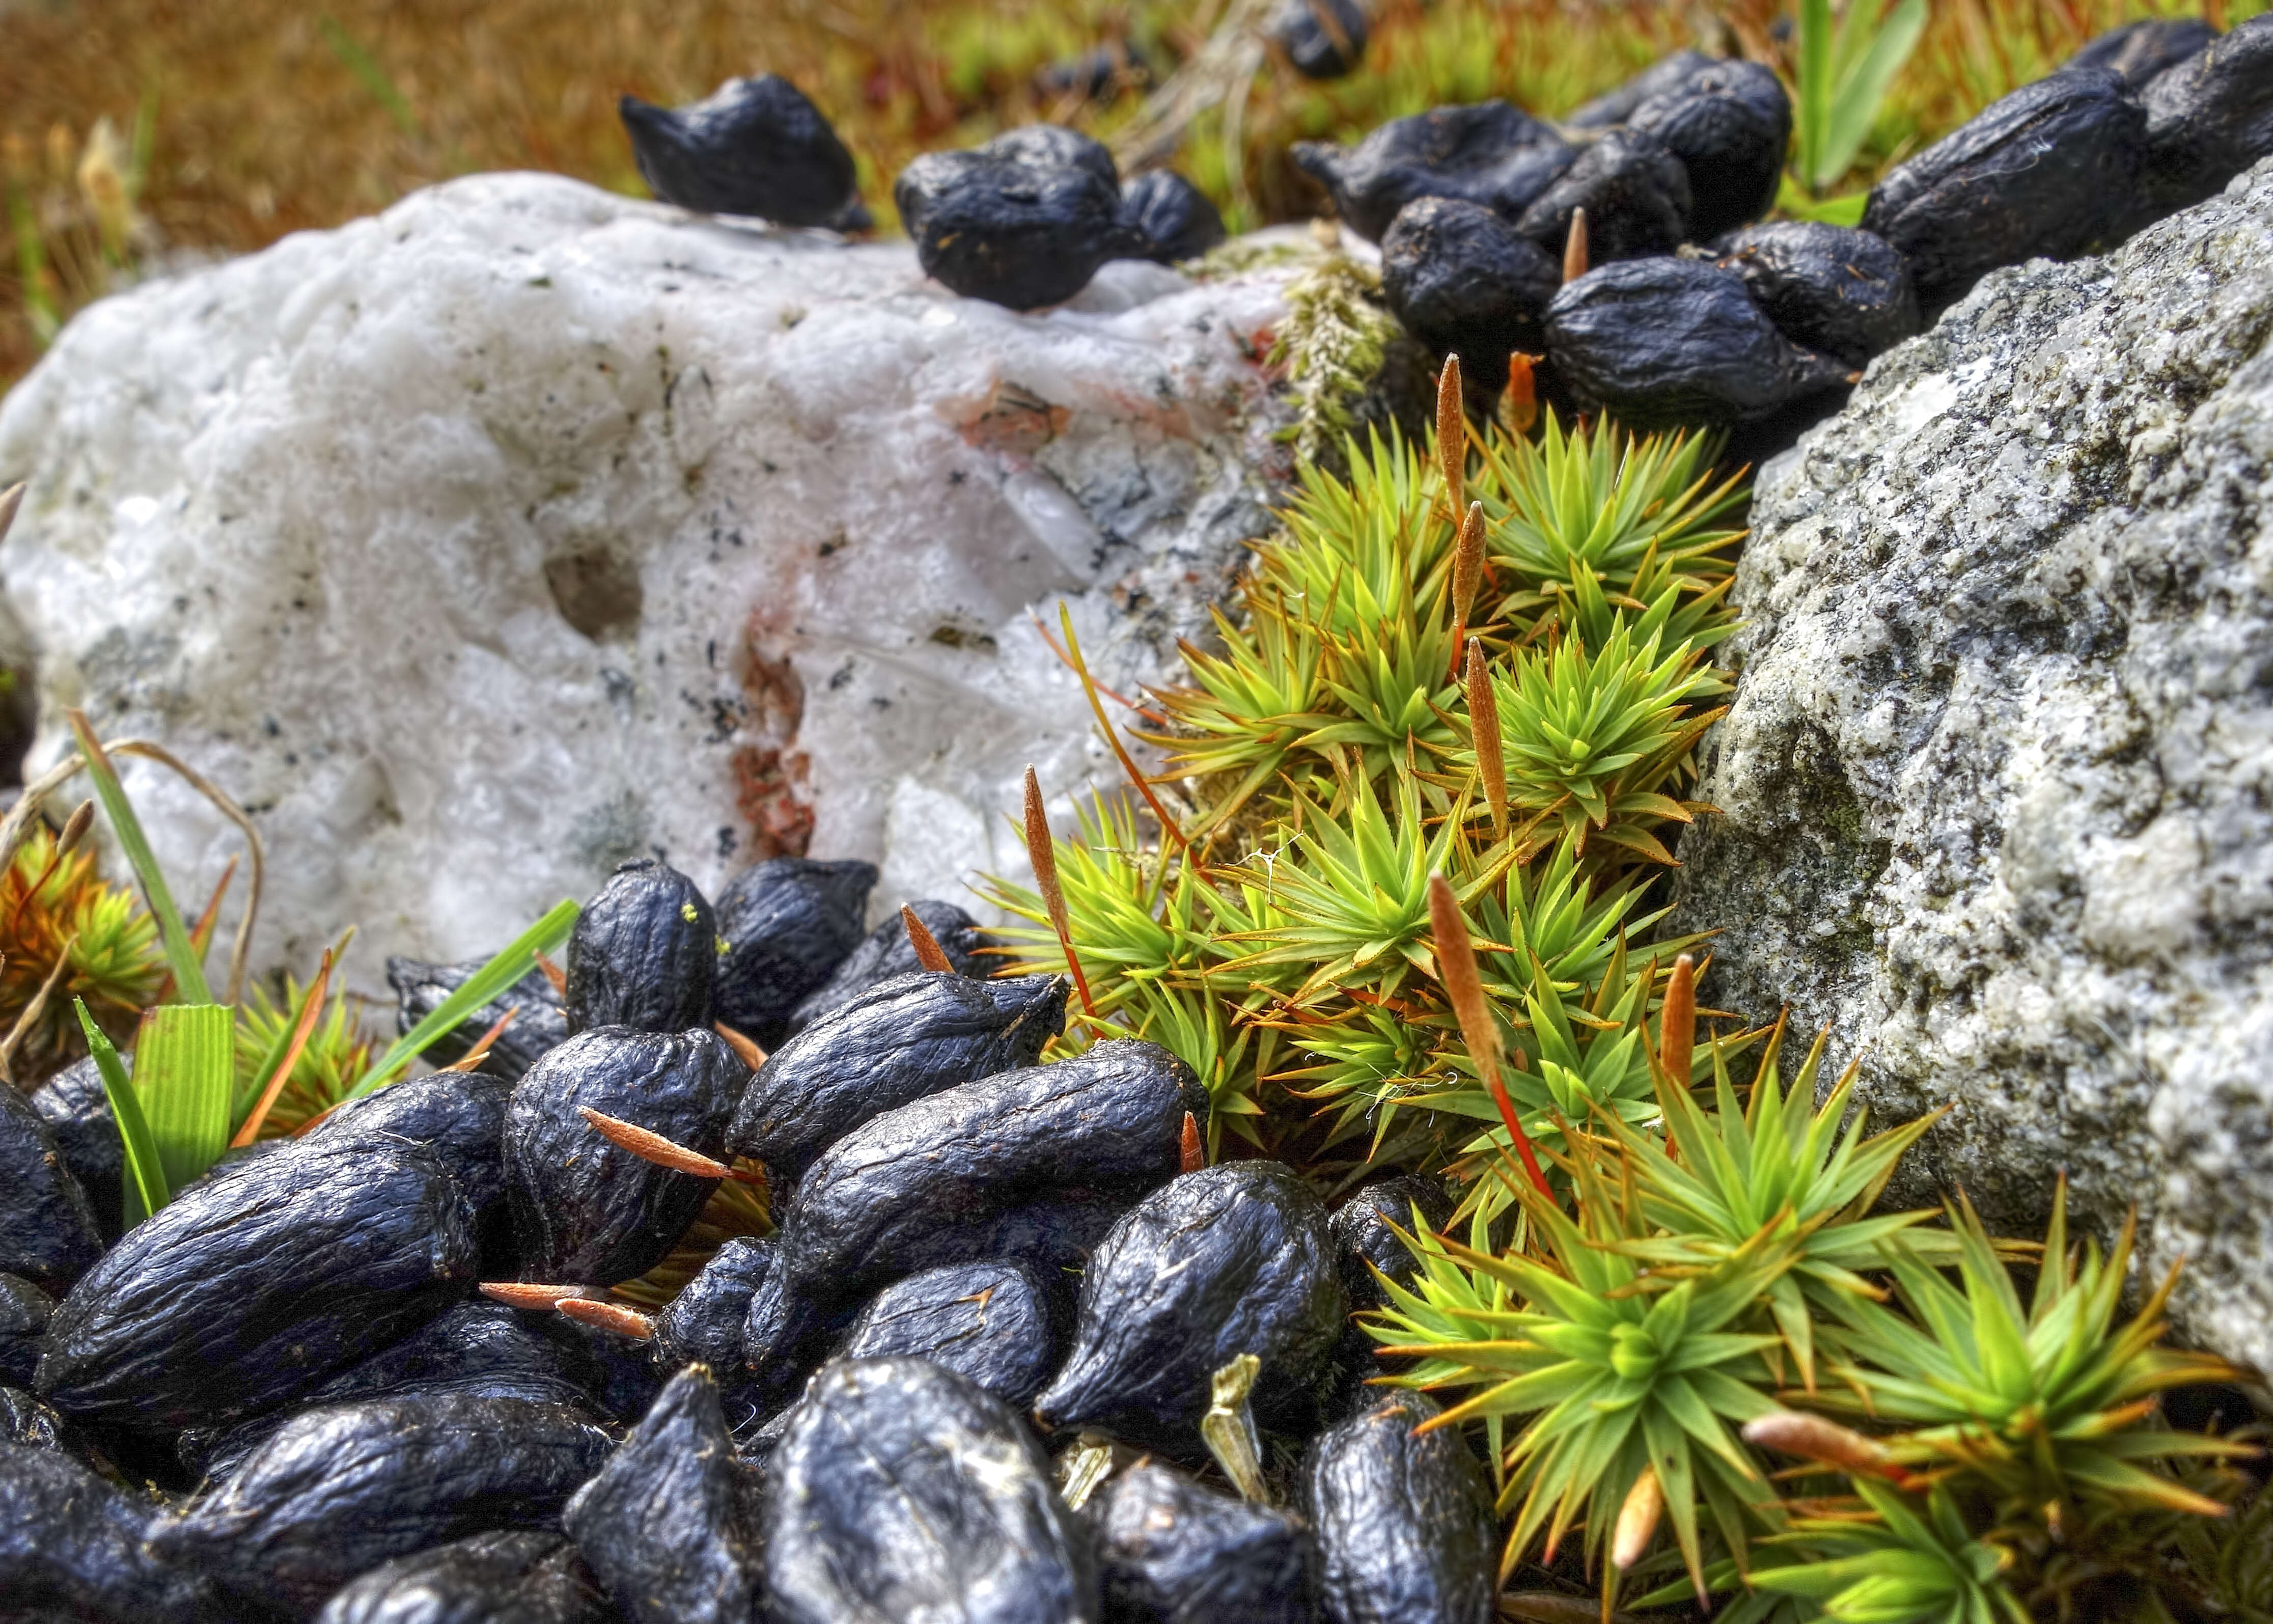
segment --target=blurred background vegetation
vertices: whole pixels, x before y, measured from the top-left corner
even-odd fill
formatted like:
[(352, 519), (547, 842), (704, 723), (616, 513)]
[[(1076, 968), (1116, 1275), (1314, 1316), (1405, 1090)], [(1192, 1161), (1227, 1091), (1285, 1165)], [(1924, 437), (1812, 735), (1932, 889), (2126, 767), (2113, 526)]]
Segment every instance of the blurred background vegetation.
[[(624, 91), (670, 104), (698, 98), (730, 75), (774, 71), (791, 78), (826, 110), (859, 159), (864, 195), (890, 232), (889, 181), (918, 151), (965, 144), (1037, 117), (1070, 123), (1108, 139), (1144, 116), (1145, 96), (1199, 49), (1238, 0), (0, 0), (0, 173), (4, 175), (8, 240), (0, 252), (0, 386), (19, 378), (74, 309), (139, 275), (369, 214), (421, 185), (476, 170), (539, 168), (642, 195), (614, 103)], [(1294, 139), (1358, 136), (1384, 120), (1435, 105), (1500, 96), (1552, 117), (1684, 43), (1792, 66), (1784, 0), (1380, 0), (1363, 67), (1345, 80), (1316, 85), (1266, 56), (1248, 91), (1207, 109), (1184, 132), (1174, 162), (1218, 199), (1234, 229), (1320, 213), (1324, 197), (1286, 158)], [(2090, 36), (2130, 18), (2195, 11), (2162, 0), (1932, 0), (1931, 19), (1848, 179), (1852, 185), (2054, 65)], [(2265, 9), (2273, 0), (2215, 0), (2200, 10), (2222, 26)]]

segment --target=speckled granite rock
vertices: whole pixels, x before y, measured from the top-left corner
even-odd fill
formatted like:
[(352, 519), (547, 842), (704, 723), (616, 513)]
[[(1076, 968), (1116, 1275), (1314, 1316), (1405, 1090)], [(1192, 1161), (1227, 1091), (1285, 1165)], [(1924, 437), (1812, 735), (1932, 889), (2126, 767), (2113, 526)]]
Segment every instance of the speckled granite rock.
[[(540, 175), (491, 175), (423, 191), (379, 215), (124, 294), (83, 312), (0, 410), (0, 476), (33, 482), (0, 561), (7, 598), (37, 653), (41, 766), (61, 748), (60, 706), (83, 702), (108, 732), (158, 737), (253, 808), (271, 859), (261, 959), (307, 973), (319, 945), (359, 920), (352, 971), (367, 991), (386, 953), (446, 961), (496, 948), (560, 895), (587, 895), (622, 857), (660, 854), (712, 890), (751, 857), (784, 849), (881, 861), (880, 915), (915, 895), (957, 898), (974, 867), (1013, 873), (1024, 861), (1008, 821), (1028, 761), (1061, 807), (1088, 780), (1118, 781), (1076, 685), (1028, 619), (1068, 600), (1101, 680), (1124, 692), (1175, 669), (1174, 637), (1198, 629), (1267, 520), (1264, 470), (1284, 461), (1259, 353), (1284, 314), (1285, 265), (1200, 284), (1158, 264), (1114, 263), (1067, 305), (1024, 315), (954, 297), (923, 277), (911, 247), (713, 220)], [(173, 781), (138, 763), (125, 771), (182, 895), (205, 895), (235, 838)]]
[[(1956, 1101), (1917, 1163), (1945, 1188), (1961, 1184), (2007, 1233), (2037, 1234), (2058, 1168), (2068, 1169), (2080, 1213), (2104, 1236), (2138, 1203), (2147, 1274), (2189, 1258), (2173, 1306), (2179, 1334), (2228, 1355), (2273, 1367), (2273, 534), (2266, 528), (2273, 427), (2273, 163), (2101, 259), (1998, 272), (1929, 333), (1879, 359), (1847, 410), (1764, 473), (1735, 596), (1749, 624), (1729, 650), (1743, 672), (1732, 712), (1712, 738), (1702, 797), (1724, 809), (1684, 838), (1679, 929), (1723, 925), (1708, 991), (1717, 1004), (1765, 1018), (1787, 1000), (1802, 1031), (1828, 1024), (1838, 1062), (1860, 1057), (1864, 1094), (1881, 1121)], [(1924, 1177), (1896, 1195), (1931, 1198)]]

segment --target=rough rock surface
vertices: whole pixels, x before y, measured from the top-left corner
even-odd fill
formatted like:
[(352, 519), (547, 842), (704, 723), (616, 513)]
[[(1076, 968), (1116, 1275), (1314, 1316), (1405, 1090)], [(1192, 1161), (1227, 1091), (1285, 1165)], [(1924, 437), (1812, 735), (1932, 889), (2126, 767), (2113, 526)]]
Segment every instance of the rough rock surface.
[[(1067, 598), (1100, 679), (1118, 689), (1161, 675), (1267, 523), (1255, 469), (1276, 458), (1257, 339), (1282, 317), (1283, 268), (1197, 286), (1164, 266), (1116, 262), (1069, 304), (1025, 315), (955, 297), (923, 278), (910, 247), (721, 222), (538, 175), (474, 177), (416, 194), (382, 214), (105, 301), (79, 317), (0, 412), (0, 476), (33, 481), (0, 570), (37, 662), (42, 725), (33, 767), (58, 754), (60, 706), (85, 703), (107, 733), (158, 737), (255, 809), (271, 860), (261, 958), (307, 972), (319, 944), (360, 920), (353, 970), (370, 987), (386, 952), (446, 961), (496, 948), (560, 895), (588, 896), (620, 859), (659, 855), (714, 892), (731, 871), (772, 850), (881, 859), (878, 917), (915, 895), (959, 898), (972, 868), (1016, 873), (1023, 861), (1006, 818), (1030, 760), (1054, 799), (1114, 774), (1076, 687), (1027, 618)], [(125, 768), (183, 896), (204, 895), (233, 843), (225, 825), (158, 771)]]
[[(2172, 1309), (2181, 1336), (2273, 1368), (2273, 533), (2266, 525), (2273, 427), (2273, 162), (2101, 259), (1998, 272), (1925, 335), (1878, 359), (1849, 407), (1763, 474), (1734, 596), (1749, 625), (1729, 648), (1743, 673), (1732, 712), (1710, 740), (1702, 798), (1724, 809), (1685, 838), (1679, 929), (1722, 925), (1708, 993), (1720, 1006), (1767, 1017), (1786, 999), (1801, 1032), (1828, 1025), (1836, 1064), (1860, 1057), (1863, 1094), (1881, 1122), (1956, 1101), (1918, 1161), (1933, 1182), (1963, 1186), (2005, 1233), (2039, 1234), (2058, 1168), (2069, 1170), (2077, 1211), (2106, 1239), (2139, 1203), (2145, 1281), (2188, 1257)], [(1932, 1199), (1924, 1177), (1896, 1196)]]

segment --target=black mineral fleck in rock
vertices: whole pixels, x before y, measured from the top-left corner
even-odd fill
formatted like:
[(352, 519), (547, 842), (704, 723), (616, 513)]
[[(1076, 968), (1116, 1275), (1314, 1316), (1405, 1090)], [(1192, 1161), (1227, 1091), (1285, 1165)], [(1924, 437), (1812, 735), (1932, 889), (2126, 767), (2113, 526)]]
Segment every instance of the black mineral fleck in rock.
[[(559, 993), (541, 969), (533, 969), (494, 1001), (477, 1008), (425, 1051), (425, 1057), (439, 1067), (461, 1060), (510, 1008), (518, 1011), (485, 1056), (479, 1071), (509, 1083), (517, 1080), (536, 1061), (569, 1035)], [(407, 1034), (487, 962), (484, 959), (443, 966), (400, 957), (386, 959), (386, 976), (397, 995), (397, 1034)]]
[(1581, 105), (1561, 121), (1569, 128), (1594, 130), (1623, 124), (1644, 102), (1674, 88), (1722, 60), (1686, 48), (1668, 56), (1604, 94)]
[(2163, 72), (2199, 53), (2220, 36), (2217, 29), (2200, 18), (2143, 19), (2107, 30), (2078, 49), (2063, 65), (2063, 69), (2106, 69), (2116, 72), (2134, 90), (2141, 89)]
[(823, 985), (862, 940), (865, 906), (878, 871), (867, 862), (780, 858), (758, 863), (737, 875), (716, 902), (718, 932), (728, 946), (719, 965), (715, 996), (717, 1019), (769, 1049), (782, 1041), (790, 1015), (805, 997)]
[(1717, 244), (1720, 266), (1741, 276), (1752, 297), (1792, 342), (1825, 353), (1855, 369), (1920, 329), (1919, 309), (1905, 258), (1872, 233), (1811, 222), (1777, 222), (1738, 231)]
[(1023, 311), (1061, 302), (1079, 292), (1106, 259), (1142, 252), (1144, 243), (1122, 220), (1117, 175), (1105, 149), (1073, 132), (1039, 126), (1008, 132), (973, 150), (923, 154), (909, 164), (896, 182), (895, 199), (925, 272), (957, 293)]
[[(863, 939), (821, 987), (804, 998), (797, 1006), (788, 1026), (790, 1036), (881, 982), (922, 969), (901, 919), (896, 914)], [(994, 961), (979, 957), (981, 950), (994, 944), (963, 909), (951, 903), (921, 899), (908, 905), (946, 954), (952, 967), (960, 974), (983, 978)]]
[(312, 1613), (344, 1583), (383, 1562), (479, 1532), (517, 1528), (551, 1528), (573, 1492), (601, 1467), (612, 1447), (607, 1433), (579, 1410), (521, 1399), (425, 1395), (314, 1408), (292, 1417), (225, 1480), (150, 1538), (156, 1554), (215, 1579), (251, 1601), (299, 1613)]
[(1687, 170), (1679, 158), (1654, 136), (1637, 131), (1612, 128), (1583, 150), (1573, 163), (1525, 210), (1517, 221), (1518, 229), (1561, 262), (1574, 211), (1583, 207), (1587, 214), (1590, 264), (1671, 252), (1688, 235), (1692, 203)]
[(602, 1026), (622, 1026), (642, 1032), (675, 1033), (709, 1025), (719, 956), (716, 922), (708, 901), (687, 876), (651, 858), (623, 862), (580, 914), (568, 943), (563, 1007), (571, 1034)]
[(1765, 418), (1792, 402), (1844, 385), (1850, 372), (1842, 363), (1790, 343), (1749, 295), (1741, 278), (1708, 262), (1662, 256), (1604, 265), (1562, 289), (1549, 308), (1547, 349), (1559, 376), (1583, 406), (1608, 409), (1632, 427), (1707, 426)]
[(2115, 72), (2086, 69), (2059, 72), (2001, 98), (1962, 128), (1897, 166), (1873, 188), (1861, 223), (1908, 258), (1923, 312), (1931, 319), (1966, 293), (1988, 271), (2035, 257), (2069, 258), (2094, 247), (2132, 205), (2146, 150), (2146, 117)]
[(1404, 207), (1422, 198), (1454, 198), (1488, 208), (1513, 220), (1572, 163), (1579, 153), (1548, 126), (1503, 100), (1444, 108), (1384, 123), (1352, 148), (1320, 142), (1297, 142), (1292, 152), (1297, 164), (1328, 189), (1341, 221), (1368, 241), (1380, 241)]
[(21, 1387), (0, 1383), (0, 1442), (45, 1448), (64, 1448), (69, 1426), (61, 1415)]
[(1227, 230), (1214, 203), (1185, 177), (1167, 169), (1153, 169), (1131, 178), (1122, 189), (1121, 219), (1138, 244), (1132, 256), (1171, 265), (1201, 256), (1227, 239)]
[(1437, 353), (1459, 355), (1465, 378), (1488, 396), (1504, 378), (1508, 355), (1518, 350), (1537, 354), (1543, 347), (1543, 316), (1561, 283), (1560, 265), (1502, 216), (1474, 202), (1426, 197), (1406, 207), (1382, 241), (1382, 282), (1386, 303), (1409, 332)]
[(2154, 79), (2140, 96), (2145, 110), (2148, 148), (2144, 208), (2126, 223), (2133, 228), (2215, 194), (2235, 175), (2273, 153), (2273, 14), (2252, 19)]
[(1437, 1229), (1451, 1220), (1454, 1206), (1439, 1181), (1415, 1176), (1399, 1176), (1363, 1186), (1334, 1212), (1329, 1225), (1345, 1289), (1354, 1311), (1379, 1307), (1384, 1298), (1374, 1270), (1407, 1284), (1416, 1270), (1415, 1259), (1396, 1230), (1414, 1235), (1416, 1205), (1422, 1227)]
[(1051, 1294), (1024, 1267), (988, 1261), (925, 1270), (885, 1288), (863, 1310), (844, 1342), (843, 1356), (858, 1358), (904, 1356), (923, 1358), (956, 1372), (1016, 1410), (1024, 1410), (1046, 1381), (1058, 1358), (1057, 1316)]
[(714, 1159), (725, 1152), (726, 1130), (748, 1071), (722, 1039), (706, 1029), (668, 1034), (604, 1027), (578, 1034), (551, 1052), (514, 1086), (506, 1119), (505, 1150), (515, 1233), (526, 1279), (554, 1283), (614, 1284), (642, 1274), (668, 1253), (716, 1189), (717, 1181), (656, 1165), (602, 1138), (581, 1114), (584, 1108), (633, 1124)]
[(777, 1624), (840, 1624), (847, 1619), (954, 1619), (961, 1624), (1074, 1624), (1099, 1617), (1099, 1584), (1086, 1531), (1054, 1490), (1046, 1458), (1015, 1413), (963, 1377), (917, 1358), (841, 1360), (826, 1366), (795, 1409), (769, 1464), (771, 1494), (767, 1523), (767, 1574)]
[(634, 1624), (751, 1624), (760, 1601), (757, 1530), (745, 1524), (746, 1486), (723, 1416), (716, 1387), (708, 1370), (697, 1365), (674, 1376), (619, 1449), (568, 1504), (562, 1523), (611, 1596)]
[(684, 207), (707, 212), (758, 217), (793, 226), (839, 225), (851, 229), (867, 223), (857, 197), (854, 158), (816, 107), (786, 79), (769, 74), (730, 79), (702, 102), (673, 109), (664, 109), (626, 94), (619, 103), (640, 172), (658, 198)]
[(1489, 1624), (1496, 1612), (1497, 1531), (1491, 1490), (1477, 1461), (1455, 1428), (1414, 1435), (1414, 1428), (1440, 1412), (1435, 1402), (1418, 1394), (1384, 1399), (1363, 1414), (1322, 1434), (1313, 1442), (1304, 1462), (1302, 1497), (1323, 1558), (1324, 1618), (1332, 1624)]
[(754, 1367), (777, 1355), (803, 1327), (799, 1307), (848, 1302), (919, 1267), (994, 1255), (956, 1248), (991, 1235), (997, 1220), (1072, 1188), (1130, 1199), (1168, 1180), (1181, 1165), (1181, 1131), (1188, 1112), (1205, 1125), (1207, 1097), (1189, 1067), (1163, 1048), (1135, 1040), (1114, 1040), (1061, 1062), (1006, 1072), (938, 1093), (870, 1120), (841, 1139), (812, 1166), (782, 1219), (780, 1259), (754, 1296), (745, 1335)]
[[(81, 1186), (95, 1213), (100, 1233), (105, 1243), (117, 1239), (122, 1227), (123, 1148), (98, 1066), (92, 1056), (81, 1059), (49, 1079), (29, 1097), (33, 1108), (48, 1124), (64, 1164)], [(131, 1051), (120, 1055), (131, 1076)]]
[(1262, 1361), (1251, 1402), (1264, 1425), (1315, 1403), (1315, 1385), (1343, 1327), (1347, 1308), (1324, 1208), (1306, 1184), (1278, 1162), (1240, 1160), (1182, 1176), (1139, 1202), (1109, 1232), (1083, 1277), (1072, 1354), (1035, 1404), (1036, 1418), (1050, 1427), (1096, 1425), (1136, 1441), (1189, 1448), (1210, 1401), (1212, 1373), (1244, 1353)]
[(285, 1402), (311, 1389), (336, 1370), (416, 1330), (467, 1293), (475, 1274), (476, 1245), (471, 1207), (454, 1179), (424, 1152), (409, 1147), (290, 1145), (207, 1178), (135, 1228), (64, 1297), (44, 1336), (36, 1390), (67, 1415), (155, 1429), (208, 1424)]
[[(425, 1395), (512, 1397), (572, 1407), (598, 1404), (604, 1376), (575, 1326), (554, 1314), (519, 1311), (484, 1297), (457, 1304), (407, 1337), (376, 1350), (319, 1384), (300, 1402), (308, 1406)], [(270, 1411), (223, 1428), (191, 1428), (183, 1433), (178, 1445), (184, 1467), (199, 1476), (226, 1476), (289, 1418), (281, 1411)]]
[(0, 1442), (0, 1616), (13, 1620), (75, 1620), (81, 1624), (221, 1624), (230, 1617), (206, 1580), (154, 1556), (146, 1544), (154, 1519), (154, 1507), (111, 1485), (57, 1448)]
[(54, 1294), (64, 1291), (101, 1255), (102, 1243), (95, 1211), (67, 1167), (52, 1131), (26, 1097), (12, 1086), (0, 1084), (0, 1270), (23, 1278)]
[(1656, 137), (1684, 166), (1691, 196), (1688, 230), (1701, 240), (1758, 219), (1774, 204), (1793, 124), (1790, 102), (1774, 71), (1758, 63), (1730, 61), (1713, 64), (1642, 102), (1631, 115), (1628, 127)]
[(874, 986), (783, 1043), (748, 1081), (727, 1139), (734, 1153), (762, 1161), (770, 1171), (793, 1181), (829, 1146), (872, 1117), (949, 1087), (1034, 1064), (1044, 1044), (1062, 1028), (1069, 987), (1060, 977), (1035, 976), (990, 981), (920, 970)]
[(52, 1318), (56, 1305), (51, 1296), (32, 1282), (12, 1274), (0, 1274), (0, 1381), (28, 1387), (38, 1358), (41, 1338)]
[(1118, 1475), (1091, 1503), (1108, 1618), (1121, 1624), (1203, 1624), (1234, 1619), (1243, 1624), (1310, 1624), (1317, 1616), (1318, 1564), (1315, 1545), (1298, 1517), (1221, 1494), (1164, 1465), (1145, 1460)]
[(1357, 0), (1282, 0), (1265, 25), (1265, 34), (1283, 49), (1298, 72), (1313, 80), (1328, 80), (1347, 76), (1361, 64), (1369, 39), (1368, 19)]
[(337, 1590), (317, 1616), (317, 1624), (610, 1624), (622, 1616), (599, 1589), (574, 1545), (554, 1532), (524, 1530), (482, 1534), (382, 1563)]

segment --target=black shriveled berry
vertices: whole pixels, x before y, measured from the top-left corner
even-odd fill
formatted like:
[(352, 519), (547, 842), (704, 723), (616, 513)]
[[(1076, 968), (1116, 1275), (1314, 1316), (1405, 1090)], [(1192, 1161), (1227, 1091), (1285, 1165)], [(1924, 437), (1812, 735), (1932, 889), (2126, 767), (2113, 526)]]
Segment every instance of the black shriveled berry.
[(1340, 220), (1366, 240), (1379, 242), (1402, 208), (1421, 197), (1454, 198), (1478, 204), (1513, 220), (1572, 163), (1578, 154), (1551, 129), (1504, 100), (1449, 106), (1391, 121), (1372, 131), (1353, 148), (1324, 142), (1299, 142), (1292, 150), (1296, 163), (1328, 189)]
[(1573, 163), (1521, 214), (1517, 229), (1559, 260), (1568, 240), (1573, 211), (1585, 209), (1591, 263), (1669, 253), (1687, 237), (1692, 204), (1687, 169), (1679, 158), (1655, 137), (1638, 131), (1612, 128), (1583, 151)]
[(1745, 229), (1719, 242), (1720, 264), (1743, 278), (1750, 292), (1787, 338), (1856, 367), (1920, 329), (1919, 309), (1906, 259), (1872, 232), (1810, 222), (1777, 222)]
[(1700, 240), (1758, 219), (1774, 206), (1793, 125), (1790, 102), (1774, 71), (1755, 62), (1716, 62), (1639, 104), (1630, 117), (1629, 127), (1657, 137), (1685, 166), (1691, 198), (1689, 232)]
[(834, 225), (856, 229), (869, 223), (857, 197), (854, 159), (818, 109), (788, 80), (770, 74), (730, 79), (706, 100), (674, 109), (663, 109), (626, 94), (619, 104), (640, 172), (658, 198), (680, 207), (710, 213), (756, 216), (793, 226)]

